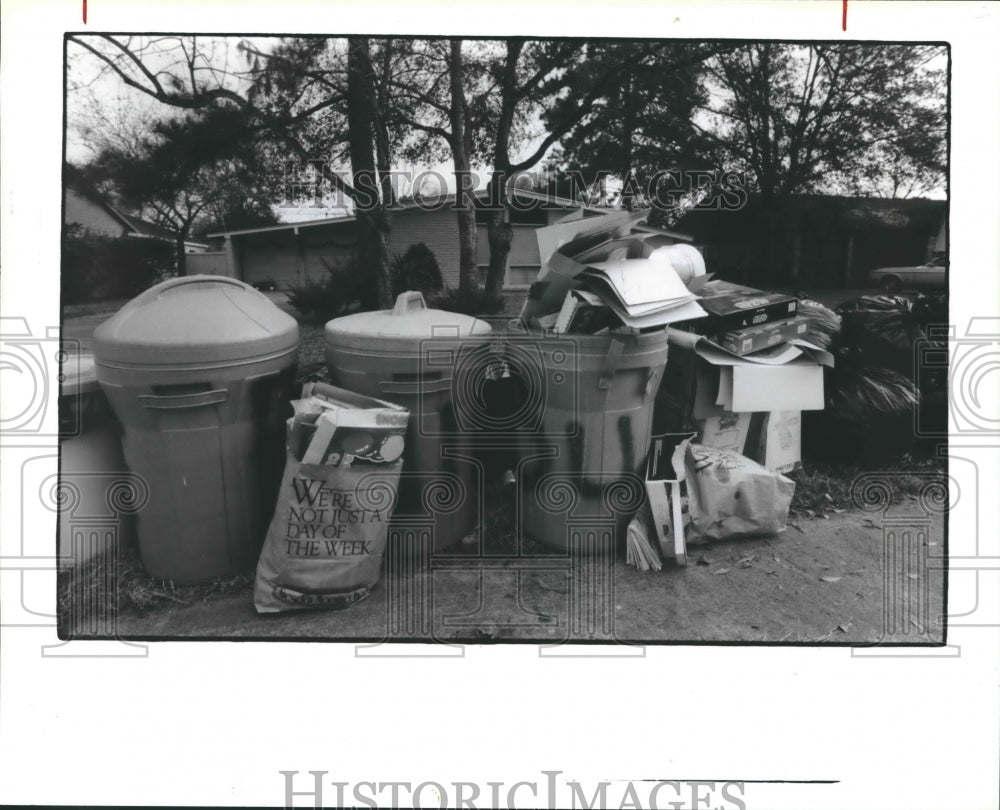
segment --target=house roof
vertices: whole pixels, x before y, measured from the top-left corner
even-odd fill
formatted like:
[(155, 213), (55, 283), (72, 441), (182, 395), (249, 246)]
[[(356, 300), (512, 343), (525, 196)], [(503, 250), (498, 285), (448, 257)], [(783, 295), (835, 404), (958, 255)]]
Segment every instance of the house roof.
[[(124, 220), (131, 229), (138, 235), (168, 240), (172, 240), (176, 239), (177, 234), (173, 231), (135, 216), (116, 211), (119, 217)], [(115, 210), (112, 206), (108, 206), (111, 210)]]
[[(353, 214), (284, 224), (217, 232), (207, 234), (208, 238), (235, 236), (273, 231), (292, 230), (297, 232), (299, 228), (307, 228), (321, 226), (338, 226), (357, 221)], [(613, 209), (604, 208), (541, 192), (517, 188), (515, 193), (543, 202), (549, 202), (556, 206), (574, 209), (582, 209), (586, 212), (598, 214), (609, 214)], [(408, 210), (418, 207), (432, 208), (453, 199), (454, 194), (432, 196), (397, 200), (395, 210)], [(649, 232), (660, 233), (682, 241), (694, 241), (692, 236), (650, 226), (642, 225), (640, 229)], [(488, 193), (487, 189), (475, 191), (477, 199), (482, 200)]]
[[(117, 220), (128, 230), (140, 236), (173, 241), (177, 238), (176, 232), (135, 216), (122, 212), (89, 189), (84, 188), (78, 183), (67, 183), (66, 188), (72, 190), (93, 204), (100, 207)], [(208, 247), (208, 244), (186, 239), (184, 243)]]

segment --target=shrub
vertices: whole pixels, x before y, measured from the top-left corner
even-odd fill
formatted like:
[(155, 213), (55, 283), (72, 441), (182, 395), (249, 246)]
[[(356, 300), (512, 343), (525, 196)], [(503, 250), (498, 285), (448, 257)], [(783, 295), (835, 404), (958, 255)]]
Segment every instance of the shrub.
[(410, 246), (402, 256), (396, 253), (390, 264), (390, 272), (394, 297), (409, 290), (431, 293), (442, 290), (444, 286), (439, 266), (433, 252), (424, 243), (420, 242)]
[(302, 284), (289, 287), (288, 294), (289, 303), (299, 312), (305, 322), (323, 323), (356, 308), (373, 309), (375, 302), (374, 278), (371, 273), (360, 272), (356, 260), (337, 265), (325, 262), (328, 274), (322, 281), (310, 280)]
[[(288, 300), (306, 322), (322, 323), (354, 309), (369, 310), (377, 308), (377, 292), (374, 274), (360, 268), (356, 257), (345, 262), (337, 263), (323, 260), (329, 276), (321, 281), (312, 280), (289, 288)], [(425, 297), (437, 294), (444, 289), (439, 267), (433, 252), (422, 243), (410, 246), (402, 256), (396, 254), (391, 261), (389, 269), (393, 297), (411, 289), (425, 293)]]
[(156, 239), (84, 235), (77, 229), (67, 230), (62, 240), (61, 271), (61, 287), (63, 303), (68, 304), (133, 297), (158, 282), (174, 274), (176, 261), (175, 246), (171, 243)]

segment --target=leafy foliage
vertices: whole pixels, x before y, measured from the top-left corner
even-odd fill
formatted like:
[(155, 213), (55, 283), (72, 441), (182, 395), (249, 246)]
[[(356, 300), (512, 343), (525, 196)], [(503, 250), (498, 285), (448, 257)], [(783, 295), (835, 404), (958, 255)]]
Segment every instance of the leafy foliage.
[(429, 293), (441, 290), (444, 286), (439, 266), (433, 251), (422, 242), (410, 246), (403, 255), (395, 254), (390, 267), (390, 272), (394, 297), (405, 291), (413, 290)]
[(101, 300), (131, 298), (174, 272), (174, 250), (172, 244), (156, 239), (84, 235), (77, 229), (68, 229), (62, 240), (61, 273), (62, 299), (64, 304), (70, 304)]
[(704, 136), (713, 165), (745, 171), (760, 192), (766, 195), (814, 191), (874, 193), (882, 177), (897, 172), (897, 190), (908, 172), (912, 185), (928, 189), (942, 184), (945, 140), (944, 75), (934, 61), (944, 52), (935, 46), (871, 44), (808, 44), (754, 43), (731, 48), (707, 63), (703, 83), (709, 101), (696, 106), (702, 116), (691, 121)]
[[(311, 280), (289, 288), (288, 300), (307, 323), (321, 323), (354, 310), (370, 310), (380, 308), (374, 273), (363, 271), (359, 260), (355, 257), (342, 263), (325, 262), (328, 276), (321, 280)], [(403, 292), (413, 290), (423, 292), (428, 299), (441, 293), (444, 289), (439, 267), (433, 252), (422, 243), (413, 244), (403, 255), (397, 255), (389, 267), (393, 298)]]
[(300, 314), (306, 323), (322, 323), (356, 309), (374, 309), (372, 274), (360, 272), (357, 259), (339, 264), (326, 263), (328, 276), (321, 280), (309, 280), (302, 284), (290, 286), (288, 292), (288, 301)]
[(484, 289), (468, 290), (446, 288), (428, 297), (426, 304), (431, 308), (474, 316), (488, 315), (500, 312), (504, 307), (504, 299), (500, 296), (492, 296)]

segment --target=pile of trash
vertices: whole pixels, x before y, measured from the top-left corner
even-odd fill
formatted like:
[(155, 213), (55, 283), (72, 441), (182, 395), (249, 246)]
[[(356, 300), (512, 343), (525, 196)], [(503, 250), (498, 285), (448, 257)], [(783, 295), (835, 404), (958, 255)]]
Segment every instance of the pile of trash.
[[(781, 475), (800, 465), (802, 412), (825, 408), (824, 369), (835, 366), (831, 346), (840, 329), (840, 316), (816, 302), (712, 278), (694, 247), (671, 244), (667, 236), (638, 226), (647, 211), (564, 221), (537, 231), (543, 268), (520, 314), (524, 327), (554, 338), (588, 336), (588, 348), (603, 335), (610, 345), (658, 332), (667, 338), (662, 350), (670, 353), (653, 405), (652, 446), (665, 435), (689, 434), (687, 474), (669, 478), (647, 472), (647, 503), (652, 517), (638, 517), (629, 525), (627, 549), (629, 562), (645, 569), (656, 568), (656, 555), (641, 539), (655, 529), (663, 555), (684, 563), (685, 541), (772, 533), (783, 528), (795, 483)], [(682, 524), (679, 516), (670, 513), (684, 500), (687, 530), (672, 533), (665, 527)], [(739, 481), (754, 481), (752, 494)], [(680, 481), (686, 479), (686, 495), (681, 499)]]
[(827, 372), (827, 408), (821, 413), (809, 414), (806, 425), (806, 450), (808, 457), (816, 461), (873, 465), (892, 463), (918, 448), (922, 436), (933, 440), (947, 432), (947, 342), (936, 332), (947, 324), (946, 295), (918, 295), (914, 300), (901, 296), (879, 295), (862, 297), (845, 302), (837, 308), (843, 327), (832, 336), (831, 349), (837, 364)]
[(825, 408), (823, 367), (832, 368), (835, 360), (829, 348), (840, 327), (840, 317), (819, 303), (712, 278), (696, 248), (674, 244), (665, 236), (638, 228), (647, 211), (559, 222), (537, 232), (543, 268), (522, 309), (522, 321), (530, 328), (554, 335), (629, 335), (666, 330), (671, 354), (657, 395), (653, 433), (694, 430), (702, 444), (747, 455), (769, 468), (785, 473), (801, 462), (800, 412)]

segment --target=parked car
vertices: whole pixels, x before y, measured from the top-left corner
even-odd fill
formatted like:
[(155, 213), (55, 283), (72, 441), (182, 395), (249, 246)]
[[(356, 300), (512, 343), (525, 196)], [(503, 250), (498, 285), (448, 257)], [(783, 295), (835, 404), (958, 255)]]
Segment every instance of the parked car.
[(869, 278), (872, 284), (890, 293), (896, 292), (903, 288), (932, 288), (945, 289), (947, 266), (943, 258), (936, 257), (925, 264), (920, 266), (879, 268), (870, 273)]

